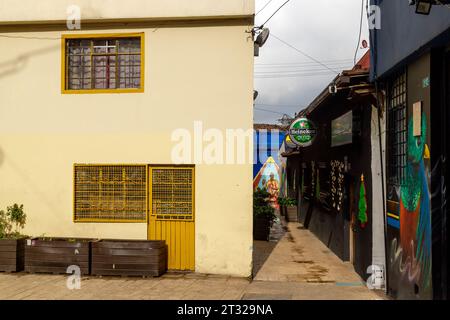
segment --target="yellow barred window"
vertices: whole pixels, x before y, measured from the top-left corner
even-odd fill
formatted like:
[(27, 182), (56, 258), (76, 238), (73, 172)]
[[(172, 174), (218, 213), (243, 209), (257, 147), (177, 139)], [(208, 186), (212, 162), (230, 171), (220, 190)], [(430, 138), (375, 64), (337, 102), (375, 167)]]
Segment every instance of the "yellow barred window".
[(156, 216), (156, 220), (192, 220), (194, 212), (194, 167), (180, 167), (176, 168), (172, 167), (168, 168), (158, 167), (160, 168), (151, 168), (151, 199), (152, 209), (151, 214)]
[(70, 93), (120, 92), (142, 92), (143, 84), (143, 34), (137, 34), (129, 35), (128, 34), (114, 36), (106, 35), (77, 36), (69, 35), (63, 36), (63, 56), (64, 60), (63, 73), (63, 93)]
[(74, 220), (77, 222), (145, 222), (147, 209), (147, 166), (143, 165), (74, 165)]

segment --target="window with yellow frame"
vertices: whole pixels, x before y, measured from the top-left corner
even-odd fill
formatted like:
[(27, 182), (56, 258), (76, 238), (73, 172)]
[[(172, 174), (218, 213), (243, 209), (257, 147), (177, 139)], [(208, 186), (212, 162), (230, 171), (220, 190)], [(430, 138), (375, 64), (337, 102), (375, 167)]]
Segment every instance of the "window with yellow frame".
[(129, 33), (127, 34), (64, 35), (62, 37), (62, 93), (112, 93), (135, 92), (143, 92), (144, 86), (144, 33)]
[(74, 222), (147, 222), (147, 185), (148, 170), (146, 165), (102, 165), (76, 164), (74, 167)]

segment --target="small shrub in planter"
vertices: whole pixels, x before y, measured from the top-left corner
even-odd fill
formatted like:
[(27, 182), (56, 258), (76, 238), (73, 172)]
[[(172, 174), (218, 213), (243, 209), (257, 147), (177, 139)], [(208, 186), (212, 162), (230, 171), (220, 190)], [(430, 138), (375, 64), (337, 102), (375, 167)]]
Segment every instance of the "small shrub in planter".
[(286, 216), (286, 212), (287, 210), (286, 205), (286, 201), (287, 199), (283, 197), (279, 197), (278, 199), (278, 203), (280, 207), (280, 215), (285, 216)]
[(26, 215), (23, 209), (23, 205), (15, 204), (7, 208), (6, 212), (0, 209), (0, 272), (18, 272), (23, 270), (24, 266), (24, 245), (26, 236), (21, 235), (19, 230), (23, 229), (26, 221)]
[(102, 240), (92, 243), (92, 252), (91, 269), (93, 275), (108, 275), (112, 276), (116, 275), (123, 276), (159, 276), (166, 272), (167, 268), (167, 246), (165, 241), (137, 240)]
[(274, 208), (270, 205), (268, 200), (270, 195), (266, 190), (259, 189), (254, 192), (253, 207), (253, 236), (254, 240), (259, 240), (268, 241), (270, 233), (270, 228), (273, 221), (276, 217)]
[(287, 198), (286, 201), (286, 206), (287, 212), (286, 217), (289, 222), (298, 222), (298, 215), (297, 202), (295, 199)]
[(92, 239), (72, 238), (61, 238), (41, 237), (37, 238), (28, 239), (25, 248), (25, 271), (31, 273), (42, 273), (65, 274), (68, 272), (68, 267), (74, 265), (80, 268), (81, 275), (90, 275), (90, 252)]

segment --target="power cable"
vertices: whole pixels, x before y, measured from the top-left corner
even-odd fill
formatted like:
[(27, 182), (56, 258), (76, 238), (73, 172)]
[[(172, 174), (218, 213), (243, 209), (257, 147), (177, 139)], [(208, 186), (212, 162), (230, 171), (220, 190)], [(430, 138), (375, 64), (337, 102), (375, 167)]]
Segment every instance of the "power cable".
[(262, 29), (265, 24), (272, 19), (273, 16), (275, 16), (275, 14), (281, 10), (289, 1), (290, 3), (290, 0), (288, 0), (282, 4), (266, 21), (258, 28), (261, 29)]
[(309, 55), (297, 48), (283, 40), (278, 37), (273, 33), (271, 33), (272, 38), (273, 37), (287, 46), (294, 50), (313, 61), (321, 65), (330, 71), (338, 75), (341, 73), (336, 71), (332, 69), (320, 61)]
[(273, 0), (269, 0), (255, 15), (256, 16), (257, 15), (267, 7)]
[(254, 107), (255, 110), (266, 112), (271, 113), (282, 115), (285, 115), (285, 113), (278, 112), (274, 111), (261, 108)]

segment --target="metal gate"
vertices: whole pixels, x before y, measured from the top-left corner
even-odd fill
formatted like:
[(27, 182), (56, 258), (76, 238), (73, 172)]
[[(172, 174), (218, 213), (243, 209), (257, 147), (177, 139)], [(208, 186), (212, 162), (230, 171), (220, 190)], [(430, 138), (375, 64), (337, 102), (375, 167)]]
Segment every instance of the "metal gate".
[(194, 167), (149, 167), (149, 206), (150, 210), (149, 215), (148, 236), (149, 240), (165, 240), (168, 247), (168, 269), (177, 270), (194, 270), (195, 266), (195, 227), (194, 216), (195, 206), (194, 202), (195, 192), (195, 184)]

